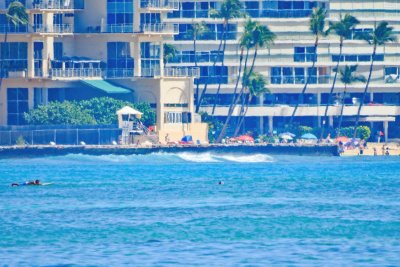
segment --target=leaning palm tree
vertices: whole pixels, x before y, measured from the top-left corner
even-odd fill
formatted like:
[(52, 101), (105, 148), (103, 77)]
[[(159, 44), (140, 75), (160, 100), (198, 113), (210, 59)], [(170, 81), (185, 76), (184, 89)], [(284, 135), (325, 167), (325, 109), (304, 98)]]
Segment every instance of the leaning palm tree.
[[(199, 22), (201, 23), (196, 23), (192, 24), (192, 28), (187, 33), (191, 39), (193, 39), (194, 62), (196, 68), (197, 66), (198, 68), (198, 61), (196, 53), (197, 53), (197, 42), (198, 38), (200, 38), (208, 32), (209, 32), (209, 28), (208, 27), (204, 22)], [(195, 91), (196, 97), (196, 105), (195, 103), (196, 108), (196, 110), (199, 105), (199, 84), (197, 81), (196, 86), (196, 93)]]
[[(213, 65), (214, 69), (219, 58), (219, 54), (221, 53), (221, 67), (224, 68), (224, 58), (226, 46), (227, 37), (227, 33), (230, 20), (237, 18), (243, 17), (243, 14), (241, 10), (243, 6), (240, 0), (224, 0), (221, 5), (219, 10), (210, 10), (210, 16), (214, 18), (223, 20), (223, 26), (221, 34), (221, 38), (220, 43), (218, 49), (218, 56), (214, 58)], [(196, 108), (196, 112), (198, 112), (207, 91), (208, 83), (208, 79), (206, 81)], [(221, 86), (222, 80), (220, 76), (219, 80), (217, 92), (214, 99), (218, 99), (219, 93)]]
[(166, 66), (167, 62), (171, 61), (172, 59), (176, 57), (177, 51), (176, 47), (175, 46), (171, 44), (166, 44), (166, 42), (163, 46), (163, 55), (164, 67)]
[[(242, 46), (247, 48), (246, 56), (243, 73), (242, 83), (242, 87), (238, 95), (236, 95), (236, 88), (234, 97), (236, 97), (229, 109), (227, 117), (218, 138), (217, 137), (217, 142), (221, 142), (225, 134), (232, 116), (233, 112), (238, 104), (241, 99), (242, 103), (239, 115), (239, 119), (240, 118), (247, 113), (248, 106), (246, 105), (248, 98), (244, 97), (245, 88), (246, 89), (250, 82), (249, 80), (253, 73), (255, 62), (257, 58), (257, 52), (259, 48), (268, 47), (272, 44), (276, 36), (273, 32), (271, 32), (267, 26), (264, 26), (257, 23), (253, 23), (250, 19), (245, 25), (245, 31), (241, 39)], [(250, 48), (254, 48), (254, 52), (252, 62), (249, 70), (247, 64), (249, 52)], [(238, 85), (238, 79), (236, 85)], [(240, 76), (237, 78), (240, 79)]]
[(239, 64), (238, 77), (236, 78), (236, 82), (233, 94), (232, 99), (228, 112), (227, 117), (220, 133), (216, 141), (216, 142), (220, 142), (224, 136), (233, 114), (233, 112), (239, 101), (242, 97), (243, 93), (242, 89), (238, 95), (237, 91), (241, 79), (243, 83), (243, 78), (241, 78), (243, 64), (244, 50), (246, 50), (246, 54), (244, 62), (244, 69), (247, 70), (247, 65), (251, 48), (254, 47), (253, 36), (253, 32), (257, 25), (258, 24), (249, 18), (246, 21), (244, 25), (244, 31), (240, 39), (239, 45), (241, 50), (239, 58)]
[(244, 112), (240, 115), (234, 134), (234, 136), (237, 136), (244, 122), (246, 114), (247, 114), (249, 106), (253, 98), (269, 92), (269, 89), (265, 87), (267, 83), (265, 78), (262, 74), (253, 72), (248, 79), (248, 83), (246, 85), (246, 91), (247, 91), (246, 95), (245, 108)]
[(347, 65), (343, 68), (342, 68), (338, 71), (337, 70), (339, 69), (336, 69), (336, 73), (337, 72), (340, 72), (340, 81), (344, 84), (344, 88), (342, 100), (342, 104), (340, 114), (338, 126), (337, 131), (337, 136), (340, 136), (340, 134), (343, 118), (343, 114), (345, 103), (345, 96), (347, 92), (347, 86), (351, 84), (356, 82), (360, 82), (364, 83), (366, 82), (366, 78), (362, 75), (357, 75), (353, 73), (357, 70), (357, 65), (347, 66)]
[(374, 68), (374, 64), (375, 60), (377, 47), (384, 45), (389, 42), (395, 42), (397, 39), (393, 30), (393, 27), (388, 26), (388, 22), (384, 21), (377, 25), (372, 32), (365, 32), (360, 36), (360, 39), (365, 40), (368, 44), (373, 45), (373, 50), (371, 58), (371, 62), (369, 70), (369, 74), (361, 101), (358, 110), (354, 127), (354, 131), (353, 136), (355, 138), (357, 134), (357, 129), (359, 122), (361, 110), (365, 101), (371, 79), (372, 73)]
[[(310, 18), (310, 29), (314, 36), (315, 36), (314, 49), (314, 55), (311, 68), (312, 71), (315, 70), (315, 67), (317, 59), (317, 51), (319, 43), (319, 40), (321, 36), (326, 36), (327, 32), (323, 30), (325, 27), (326, 11), (324, 8), (318, 7), (319, 8), (314, 8)], [(302, 99), (303, 98), (306, 91), (310, 82), (311, 82), (311, 74), (309, 73), (307, 77), (306, 81), (301, 93), (301, 96), (297, 102), (297, 103), (292, 113), (289, 124), (292, 125), (296, 113), (300, 103), (300, 99)]]
[[(327, 32), (334, 31), (337, 36), (338, 36), (340, 40), (339, 45), (339, 55), (336, 64), (336, 70), (338, 70), (340, 65), (341, 58), (343, 53), (344, 40), (350, 39), (352, 35), (355, 28), (359, 23), (358, 19), (351, 15), (347, 14), (344, 17), (340, 16), (340, 20), (337, 22), (330, 22), (329, 24), (330, 26)], [(335, 73), (331, 88), (329, 94), (328, 98), (328, 102), (325, 109), (323, 120), (325, 122), (327, 121), (327, 117), (329, 106), (331, 102), (337, 79), (338, 71), (335, 71)], [(322, 126), (320, 139), (324, 138), (323, 137), (325, 128), (324, 125)]]
[[(5, 13), (7, 23), (5, 29), (5, 34), (3, 43), (6, 44), (8, 40), (8, 28), (11, 24), (17, 27), (21, 25), (27, 25), (29, 22), (29, 17), (26, 11), (26, 9), (24, 5), (20, 2), (16, 0), (9, 4), (6, 14)], [(0, 66), (0, 89), (2, 84), (3, 76), (5, 75), (6, 71), (6, 66), (4, 66), (4, 63), (5, 51), (1, 51)]]

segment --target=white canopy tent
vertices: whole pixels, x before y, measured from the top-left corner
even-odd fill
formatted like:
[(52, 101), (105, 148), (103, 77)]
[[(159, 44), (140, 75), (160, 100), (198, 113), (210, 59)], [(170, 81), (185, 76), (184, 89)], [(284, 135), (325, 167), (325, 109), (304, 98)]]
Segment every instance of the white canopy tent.
[(127, 106), (124, 107), (116, 112), (116, 113), (118, 116), (118, 120), (119, 128), (123, 128), (127, 126), (127, 122), (130, 121), (132, 116), (135, 116), (136, 119), (140, 119), (143, 114), (143, 113), (131, 107)]

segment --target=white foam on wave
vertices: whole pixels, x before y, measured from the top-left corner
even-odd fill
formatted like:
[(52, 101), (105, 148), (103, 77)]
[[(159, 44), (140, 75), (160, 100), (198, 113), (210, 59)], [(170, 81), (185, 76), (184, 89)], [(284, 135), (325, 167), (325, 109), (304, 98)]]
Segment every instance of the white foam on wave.
[[(70, 154), (63, 157), (63, 160), (72, 161), (77, 161), (89, 163), (105, 162), (114, 163), (129, 163), (133, 162), (136, 163), (140, 162), (145, 163), (154, 163), (158, 162), (162, 163), (175, 162), (182, 160), (187, 162), (204, 163), (232, 162), (241, 163), (269, 163), (275, 161), (273, 157), (265, 154), (238, 154), (232, 153), (228, 154), (224, 154), (208, 152), (199, 153), (193, 152), (170, 153), (160, 152), (142, 155), (94, 155), (74, 154)], [(55, 157), (54, 160), (58, 160), (61, 158)]]
[(274, 159), (270, 156), (263, 154), (243, 155), (228, 154), (226, 155), (219, 156), (220, 158), (225, 160), (227, 161), (243, 163), (265, 163), (274, 162)]
[(183, 152), (185, 153), (170, 154), (172, 155), (176, 155), (180, 158), (186, 161), (193, 162), (205, 163), (210, 162), (210, 163), (215, 162), (221, 162), (215, 156), (210, 153), (193, 153)]

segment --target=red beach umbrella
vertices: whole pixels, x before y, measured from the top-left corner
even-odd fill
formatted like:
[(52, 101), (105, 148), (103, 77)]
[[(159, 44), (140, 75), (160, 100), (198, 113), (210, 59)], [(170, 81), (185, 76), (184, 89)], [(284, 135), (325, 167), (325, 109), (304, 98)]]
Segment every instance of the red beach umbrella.
[(254, 142), (254, 138), (250, 136), (246, 135), (244, 135), (237, 137), (237, 140), (245, 142), (247, 141), (248, 142)]
[(340, 142), (345, 143), (349, 142), (351, 140), (347, 137), (345, 136), (341, 136), (336, 138), (336, 142)]

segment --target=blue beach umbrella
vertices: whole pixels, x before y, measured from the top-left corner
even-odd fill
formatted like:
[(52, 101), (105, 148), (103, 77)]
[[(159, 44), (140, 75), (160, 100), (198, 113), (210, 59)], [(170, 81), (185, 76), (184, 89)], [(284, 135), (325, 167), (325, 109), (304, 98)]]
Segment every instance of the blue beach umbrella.
[(302, 134), (301, 139), (313, 140), (317, 140), (318, 139), (314, 134), (308, 133), (303, 135)]

